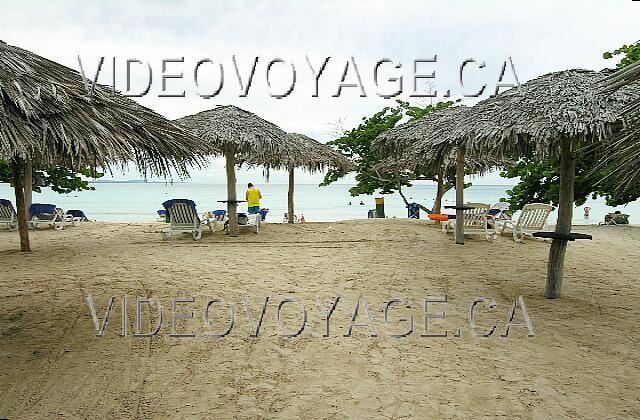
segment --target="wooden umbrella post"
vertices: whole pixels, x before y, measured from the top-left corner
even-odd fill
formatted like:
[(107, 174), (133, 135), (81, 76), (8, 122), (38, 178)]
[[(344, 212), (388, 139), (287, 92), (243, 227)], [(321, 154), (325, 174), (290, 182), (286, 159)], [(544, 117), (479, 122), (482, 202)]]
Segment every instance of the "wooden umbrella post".
[(294, 209), (294, 168), (293, 166), (289, 168), (288, 189), (288, 214), (287, 212), (288, 219), (288, 223), (294, 223), (295, 218)]
[(19, 229), (20, 243), (22, 252), (31, 252), (28, 227), (27, 222), (27, 210), (25, 207), (25, 203), (23, 169), (24, 166), (22, 161), (16, 158), (12, 162), (12, 168), (17, 211), (17, 216)]
[(229, 149), (225, 152), (227, 183), (227, 203), (229, 235), (236, 238), (239, 234), (239, 230), (237, 212), (236, 178), (235, 171), (235, 150)]
[[(574, 202), (574, 190), (576, 159), (575, 146), (575, 139), (562, 139), (560, 146), (560, 175), (558, 217), (555, 229), (556, 233), (566, 235), (570, 233), (572, 225), (572, 218)], [(568, 240), (555, 238), (552, 242), (549, 255), (547, 281), (544, 295), (548, 299), (560, 298), (562, 284), (564, 263), (567, 245)]]
[(464, 204), (464, 171), (465, 151), (463, 146), (458, 146), (457, 150), (456, 159), (456, 213), (455, 234), (456, 244), (460, 244), (464, 245), (464, 216), (462, 207)]
[(24, 184), (23, 184), (25, 199), (25, 209), (28, 219), (28, 212), (31, 205), (33, 201), (33, 163), (30, 159), (25, 162), (24, 175)]

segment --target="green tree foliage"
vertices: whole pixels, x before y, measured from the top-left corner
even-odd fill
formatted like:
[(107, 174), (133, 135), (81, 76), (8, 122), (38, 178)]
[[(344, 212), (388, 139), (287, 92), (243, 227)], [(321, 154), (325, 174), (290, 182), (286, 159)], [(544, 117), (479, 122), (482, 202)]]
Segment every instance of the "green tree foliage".
[[(520, 177), (520, 182), (510, 190), (506, 191), (509, 197), (506, 201), (510, 203), (510, 209), (514, 211), (522, 208), (526, 203), (539, 202), (558, 205), (559, 193), (559, 157), (553, 157), (542, 161), (524, 160), (500, 174), (506, 178)], [(640, 185), (633, 189), (623, 193), (619, 191), (613, 183), (606, 180), (607, 170), (593, 172), (593, 168), (598, 164), (598, 157), (594, 152), (583, 150), (576, 153), (575, 205), (582, 206), (590, 196), (593, 199), (604, 197), (608, 206), (615, 206), (622, 205), (640, 198)]]
[(640, 40), (634, 43), (629, 45), (625, 45), (611, 52), (607, 52), (603, 53), (603, 58), (608, 59), (614, 58), (614, 56), (622, 56), (619, 63), (617, 65), (618, 68), (622, 68), (629, 65), (634, 63), (640, 60)]
[[(363, 194), (372, 194), (378, 191), (382, 194), (389, 194), (395, 191), (401, 191), (402, 187), (411, 187), (410, 179), (433, 179), (435, 174), (381, 173), (373, 168), (381, 162), (380, 157), (370, 148), (376, 136), (392, 128), (405, 116), (410, 117), (410, 121), (418, 118), (430, 112), (448, 107), (454, 104), (454, 101), (441, 102), (423, 107), (410, 106), (407, 102), (397, 100), (395, 107), (386, 107), (370, 117), (363, 117), (361, 124), (353, 129), (347, 131), (339, 138), (328, 143), (347, 156), (353, 161), (357, 168), (355, 179), (358, 183), (349, 190), (352, 196)], [(326, 186), (344, 177), (346, 173), (335, 169), (328, 171), (321, 185)]]
[[(556, 156), (542, 161), (524, 160), (518, 163), (513, 167), (501, 173), (502, 177), (511, 178), (519, 177), (520, 181), (515, 187), (507, 191), (508, 197), (505, 201), (510, 203), (511, 211), (521, 209), (525, 204), (533, 202), (540, 202), (557, 204), (559, 195), (559, 160)], [(599, 161), (598, 150), (593, 148), (583, 148), (577, 151), (575, 190), (575, 205), (580, 206), (589, 198), (605, 197), (608, 206), (622, 205), (640, 198), (640, 186), (624, 193), (618, 191), (618, 185), (606, 179), (607, 169), (595, 171)], [(611, 52), (606, 52), (602, 55), (606, 60), (621, 55), (617, 68), (621, 68), (640, 60), (640, 41), (630, 45), (625, 45)]]
[[(77, 172), (58, 166), (49, 165), (42, 169), (34, 169), (33, 174), (34, 185), (32, 191), (40, 193), (42, 188), (49, 187), (57, 193), (66, 194), (76, 191), (91, 190), (95, 190), (95, 188), (89, 185), (89, 182), (83, 179), (82, 176), (95, 179), (104, 175), (90, 169), (83, 169)], [(0, 161), (0, 182), (13, 183), (13, 177), (11, 167), (8, 162)]]

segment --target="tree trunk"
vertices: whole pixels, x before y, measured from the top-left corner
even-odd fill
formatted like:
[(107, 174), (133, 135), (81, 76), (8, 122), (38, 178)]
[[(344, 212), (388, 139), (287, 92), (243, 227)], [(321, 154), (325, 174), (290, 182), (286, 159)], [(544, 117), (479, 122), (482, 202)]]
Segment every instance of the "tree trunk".
[(288, 223), (294, 223), (295, 212), (294, 211), (294, 167), (289, 168), (288, 189)]
[(438, 171), (437, 180), (436, 178), (437, 184), (437, 188), (436, 195), (432, 211), (435, 214), (440, 214), (442, 210), (442, 200), (445, 193), (444, 188), (444, 179), (443, 172), (442, 168)]
[(456, 159), (456, 216), (455, 231), (456, 243), (464, 245), (464, 217), (462, 207), (464, 204), (464, 169), (465, 151), (463, 146), (458, 146), (457, 150)]
[(32, 199), (33, 189), (33, 164), (31, 160), (25, 161), (24, 176), (24, 184), (23, 184), (25, 200), (25, 208), (28, 219), (28, 212), (31, 205), (33, 201)]
[(402, 187), (400, 183), (398, 185), (398, 192), (401, 197), (402, 198), (404, 202), (406, 207), (410, 206), (408, 205), (410, 204), (402, 190)]
[(12, 161), (12, 168), (17, 211), (17, 216), (19, 229), (20, 243), (22, 252), (31, 252), (27, 219), (27, 210), (25, 207), (24, 183), (23, 166), (24, 166), (22, 161), (18, 159)]
[[(438, 172), (436, 177), (437, 187), (436, 195), (433, 206), (431, 210), (433, 214), (441, 214), (442, 208), (442, 200), (445, 192), (444, 189), (444, 180), (442, 167)], [(435, 224), (437, 226), (441, 226), (441, 221), (436, 219)]]
[(228, 223), (229, 221), (228, 230), (230, 236), (235, 237), (239, 235), (239, 230), (237, 212), (236, 177), (235, 172), (235, 151), (231, 150), (227, 150), (225, 154), (226, 162), (227, 188), (227, 199)]
[[(575, 139), (562, 139), (560, 146), (560, 163), (558, 216), (555, 231), (556, 233), (567, 234), (571, 232), (574, 201), (575, 168), (576, 164)], [(549, 255), (547, 281), (545, 291), (545, 297), (551, 299), (560, 297), (562, 284), (564, 263), (567, 245), (568, 240), (558, 239), (553, 239)]]

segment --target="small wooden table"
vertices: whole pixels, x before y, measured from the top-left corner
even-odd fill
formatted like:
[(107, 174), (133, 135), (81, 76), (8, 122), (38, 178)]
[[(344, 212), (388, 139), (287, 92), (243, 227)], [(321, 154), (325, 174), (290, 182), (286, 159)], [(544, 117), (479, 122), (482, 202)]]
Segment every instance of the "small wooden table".
[(444, 206), (445, 209), (450, 209), (463, 210), (467, 210), (475, 208), (476, 207), (468, 206), (464, 206), (466, 205), (460, 206), (451, 205), (447, 206)]
[(236, 204), (246, 202), (246, 200), (217, 200), (217, 202), (233, 204)]
[(592, 240), (592, 235), (585, 234), (579, 233), (571, 233), (565, 234), (554, 232), (535, 232), (531, 235), (538, 238), (544, 238), (564, 240), (568, 241), (583, 240)]

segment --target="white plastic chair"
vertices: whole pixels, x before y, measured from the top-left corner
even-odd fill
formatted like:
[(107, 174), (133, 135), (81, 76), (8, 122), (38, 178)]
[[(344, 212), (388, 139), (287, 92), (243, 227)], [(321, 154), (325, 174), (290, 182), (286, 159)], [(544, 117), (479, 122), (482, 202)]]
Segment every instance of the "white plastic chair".
[[(464, 235), (480, 235), (485, 236), (486, 239), (492, 241), (495, 237), (496, 233), (494, 228), (490, 228), (488, 224), (488, 213), (490, 205), (483, 203), (468, 203), (464, 206), (470, 208), (463, 211)], [(450, 230), (455, 231), (455, 226), (458, 221), (456, 219), (452, 219), (444, 222), (443, 223), (442, 229), (445, 234)]]
[(506, 228), (512, 229), (514, 241), (521, 243), (525, 235), (532, 235), (534, 232), (546, 230), (548, 216), (552, 212), (553, 208), (551, 205), (540, 203), (532, 203), (524, 206), (519, 216), (517, 221), (508, 220), (502, 221), (496, 221), (496, 229), (501, 236)]
[(211, 223), (208, 219), (201, 220), (197, 213), (195, 207), (186, 203), (182, 203), (178, 202), (171, 205), (167, 210), (169, 214), (169, 228), (161, 232), (164, 240), (168, 240), (174, 233), (191, 233), (194, 240), (200, 240), (205, 226), (209, 227), (209, 232), (213, 233), (213, 227)]
[(30, 210), (31, 218), (29, 222), (30, 226), (34, 229), (44, 226), (50, 227), (56, 230), (63, 230), (68, 219), (63, 210), (52, 205), (43, 205), (51, 208), (53, 212), (44, 212), (37, 210), (37, 206), (44, 206), (39, 204), (36, 204), (31, 206)]

